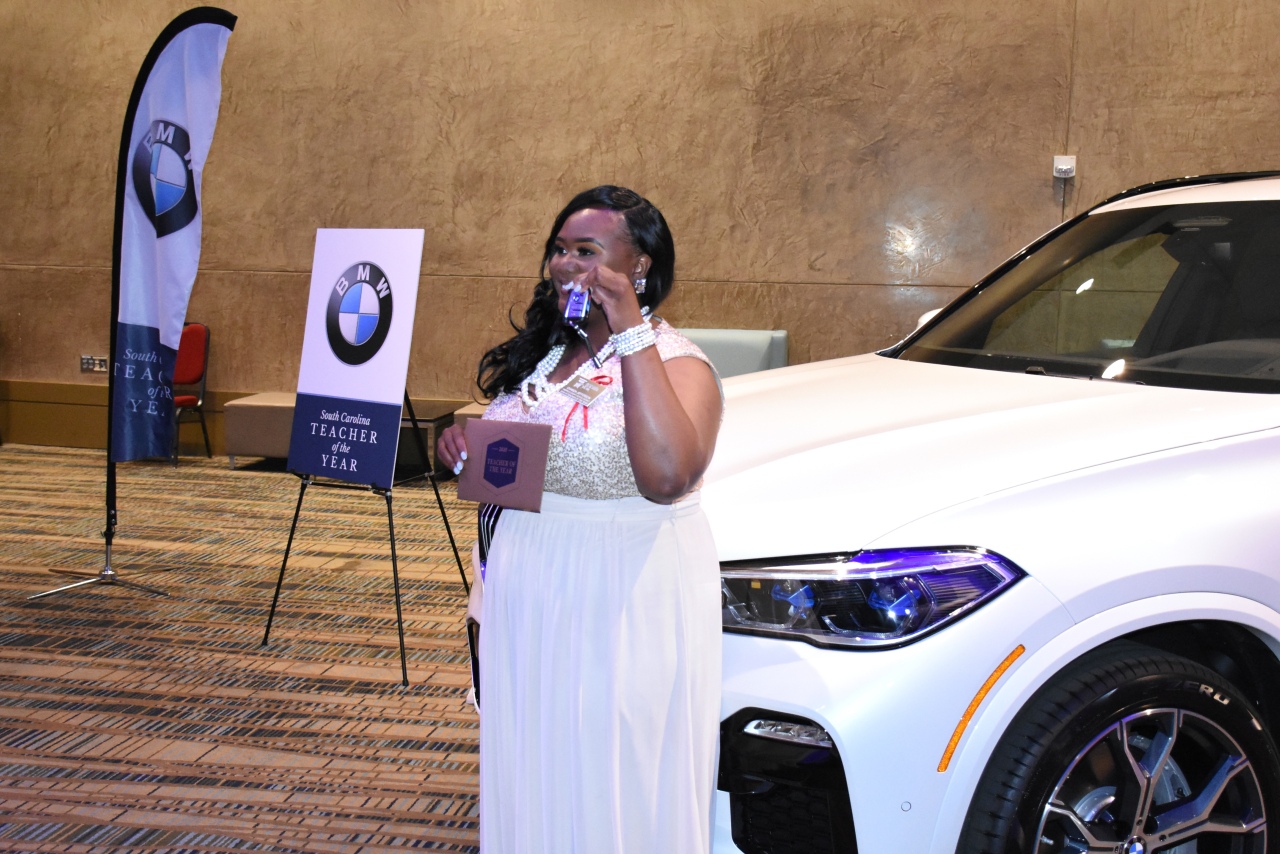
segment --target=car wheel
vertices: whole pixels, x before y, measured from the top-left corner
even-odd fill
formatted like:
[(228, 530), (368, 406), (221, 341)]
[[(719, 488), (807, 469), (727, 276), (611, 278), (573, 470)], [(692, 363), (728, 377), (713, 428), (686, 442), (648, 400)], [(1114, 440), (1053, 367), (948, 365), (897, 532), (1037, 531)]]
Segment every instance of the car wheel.
[(1230, 682), (1193, 661), (1122, 641), (1084, 656), (1042, 688), (1015, 718), (987, 764), (964, 825), (958, 852), (991, 854), (1077, 852), (1116, 854), (1210, 854), (1265, 854), (1268, 850), (1268, 819), (1280, 817), (1280, 757), (1256, 710)]

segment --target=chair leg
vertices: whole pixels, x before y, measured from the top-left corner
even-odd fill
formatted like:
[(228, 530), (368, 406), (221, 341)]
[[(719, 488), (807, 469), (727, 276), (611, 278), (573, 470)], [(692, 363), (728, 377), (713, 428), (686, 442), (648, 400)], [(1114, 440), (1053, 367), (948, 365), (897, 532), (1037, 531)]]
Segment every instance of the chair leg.
[(172, 466), (176, 467), (178, 460), (179, 438), (179, 430), (180, 422), (179, 418), (180, 410), (175, 406), (173, 417), (173, 423), (170, 461)]
[(211, 447), (204, 414), (202, 407), (196, 410), (199, 417), (206, 450), (206, 456), (211, 459)]

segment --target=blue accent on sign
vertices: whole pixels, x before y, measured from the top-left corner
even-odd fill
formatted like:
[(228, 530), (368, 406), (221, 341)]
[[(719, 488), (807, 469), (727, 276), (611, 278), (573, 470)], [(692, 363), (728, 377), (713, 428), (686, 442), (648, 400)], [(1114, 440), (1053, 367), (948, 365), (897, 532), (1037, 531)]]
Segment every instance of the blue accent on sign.
[(179, 203), (187, 191), (186, 167), (181, 156), (167, 145), (156, 143), (151, 150), (152, 155), (150, 175), (157, 216), (166, 213)]
[(288, 463), (290, 471), (382, 488), (392, 488), (402, 405), (371, 402), (299, 393), (296, 397)]
[(358, 283), (347, 290), (341, 301), (340, 310), (345, 313), (358, 313), (360, 309), (362, 293), (365, 287), (363, 283)]
[(339, 324), (344, 336), (351, 344), (359, 346), (370, 340), (378, 328), (381, 314), (378, 296), (372, 287), (366, 283), (357, 283), (348, 290), (341, 300), (339, 312)]
[(185, 186), (177, 186), (163, 182), (157, 179), (154, 183), (154, 188), (156, 200), (157, 213), (161, 214), (170, 210), (180, 202), (186, 191)]
[(117, 322), (116, 348), (112, 358), (113, 386), (111, 437), (111, 458), (114, 463), (153, 457), (166, 457), (170, 456), (173, 433), (172, 377), (176, 358), (176, 350), (160, 344), (158, 328)]
[(483, 470), (483, 479), (495, 488), (503, 488), (515, 482), (520, 450), (518, 446), (504, 437), (490, 443), (486, 448)]

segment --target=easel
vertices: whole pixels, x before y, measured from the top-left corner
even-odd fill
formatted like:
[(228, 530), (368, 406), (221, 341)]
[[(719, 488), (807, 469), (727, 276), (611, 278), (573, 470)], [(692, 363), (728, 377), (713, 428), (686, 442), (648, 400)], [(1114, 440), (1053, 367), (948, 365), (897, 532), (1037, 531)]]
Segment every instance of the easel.
[[(395, 601), (402, 673), (402, 686), (408, 687), (407, 663), (404, 636), (392, 500), (392, 488), (384, 488), (374, 485), (364, 486), (348, 483), (316, 480), (313, 475), (295, 473), (301, 480), (299, 493), (262, 643), (263, 647), (267, 646), (304, 497), (309, 486), (370, 492), (384, 497), (387, 509)], [(470, 588), (440, 494), (419, 423), (406, 388), (403, 405), (410, 417), (413, 435), (424, 466), (424, 472), (394, 483), (393, 487), (425, 478), (430, 481), (462, 580), (464, 591), (469, 594)]]

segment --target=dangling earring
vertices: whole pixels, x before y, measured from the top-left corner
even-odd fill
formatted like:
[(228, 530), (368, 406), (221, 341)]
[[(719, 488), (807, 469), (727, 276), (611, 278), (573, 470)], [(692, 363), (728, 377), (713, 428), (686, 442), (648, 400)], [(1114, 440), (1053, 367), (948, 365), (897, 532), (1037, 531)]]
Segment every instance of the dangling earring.
[(642, 277), (635, 280), (634, 285), (635, 292), (642, 295), (645, 291), (647, 286), (647, 281), (645, 277)]

